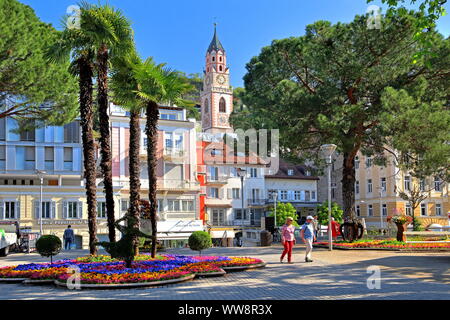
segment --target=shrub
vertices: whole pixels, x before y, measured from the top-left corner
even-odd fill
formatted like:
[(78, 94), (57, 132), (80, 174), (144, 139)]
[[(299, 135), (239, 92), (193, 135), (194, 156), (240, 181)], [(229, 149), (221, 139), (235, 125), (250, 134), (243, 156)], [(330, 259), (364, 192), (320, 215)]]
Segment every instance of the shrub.
[(192, 250), (199, 251), (201, 256), (201, 251), (211, 247), (212, 245), (212, 241), (211, 237), (208, 232), (202, 231), (194, 231), (189, 238), (188, 242), (189, 246)]
[[(328, 201), (325, 201), (325, 202), (317, 206), (317, 210), (318, 220), (321, 225), (328, 225)], [(337, 222), (340, 224), (344, 223), (343, 222), (343, 211), (339, 205), (335, 202), (331, 202), (331, 215), (335, 220)]]
[(62, 245), (60, 238), (54, 235), (44, 235), (39, 238), (36, 243), (36, 249), (39, 254), (44, 257), (50, 257), (51, 259), (51, 264), (52, 262), (52, 257), (60, 252)]
[[(276, 220), (277, 226), (281, 226), (285, 224), (287, 218), (289, 217), (293, 218), (293, 225), (297, 227), (299, 226), (297, 220), (298, 220), (298, 216), (297, 211), (294, 206), (290, 203), (277, 203), (276, 208)], [(274, 212), (273, 207), (270, 212), (269, 216), (273, 217), (274, 216)]]
[(413, 217), (412, 223), (413, 225), (413, 231), (424, 231), (425, 229), (422, 225), (420, 221), (417, 217)]

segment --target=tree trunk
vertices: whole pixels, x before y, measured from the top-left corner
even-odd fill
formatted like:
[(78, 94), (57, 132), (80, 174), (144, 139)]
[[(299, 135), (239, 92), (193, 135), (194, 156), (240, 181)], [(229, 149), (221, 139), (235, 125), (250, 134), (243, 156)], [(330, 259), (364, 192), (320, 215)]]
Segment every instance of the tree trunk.
[(88, 212), (89, 242), (90, 255), (97, 255), (97, 246), (94, 244), (98, 241), (96, 235), (97, 229), (96, 221), (97, 215), (96, 186), (96, 172), (95, 149), (95, 143), (93, 133), (93, 110), (92, 106), (93, 98), (92, 99), (93, 88), (92, 79), (93, 75), (93, 71), (91, 63), (88, 58), (83, 56), (78, 60), (79, 72), (79, 85), (80, 95), (79, 99), (80, 107), (80, 113), (82, 133), (84, 165), (84, 173)]
[(109, 238), (110, 242), (115, 242), (115, 225), (114, 227), (115, 217), (112, 175), (112, 166), (111, 143), (110, 126), (108, 108), (108, 50), (106, 45), (102, 45), (97, 53), (98, 69), (98, 76), (97, 80), (98, 92), (97, 98), (99, 118), (100, 130), (101, 160), (101, 168), (103, 176), (104, 189), (106, 204), (106, 208), (108, 228)]
[(157, 125), (159, 117), (159, 110), (156, 102), (148, 102), (146, 110), (146, 124), (147, 146), (147, 162), (148, 168), (149, 190), (150, 217), (152, 228), (152, 242), (151, 255), (153, 259), (156, 255), (157, 243), (157, 223), (156, 219), (157, 211), (157, 200), (156, 196), (157, 182), (156, 170), (157, 160), (156, 156), (157, 140), (158, 135), (157, 130)]
[(344, 219), (351, 221), (353, 221), (355, 217), (354, 209), (355, 203), (355, 185), (356, 177), (353, 159), (352, 157), (351, 159), (349, 153), (344, 153), (343, 165), (342, 174), (342, 181), (341, 179), (342, 184), (343, 202)]
[(355, 217), (355, 185), (356, 177), (354, 163), (354, 156), (347, 152), (344, 152), (343, 156), (342, 183), (344, 221), (349, 223), (344, 223), (343, 227), (342, 232), (344, 239), (348, 239), (350, 241), (355, 241), (358, 237), (358, 228), (356, 224)]
[[(128, 214), (135, 218), (136, 224), (132, 227), (139, 228), (140, 212), (140, 163), (139, 159), (140, 147), (140, 139), (141, 135), (140, 126), (140, 114), (137, 112), (131, 112), (130, 119), (130, 130), (129, 153), (130, 191), (130, 206)], [(136, 235), (133, 240), (134, 250), (135, 255), (139, 254), (139, 239)]]

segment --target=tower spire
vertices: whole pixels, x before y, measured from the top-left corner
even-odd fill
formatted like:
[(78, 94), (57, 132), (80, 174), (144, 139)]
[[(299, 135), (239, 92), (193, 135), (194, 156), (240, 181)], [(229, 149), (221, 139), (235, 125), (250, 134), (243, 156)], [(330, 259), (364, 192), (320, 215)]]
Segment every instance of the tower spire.
[(214, 35), (212, 40), (208, 48), (207, 52), (211, 53), (212, 51), (216, 51), (216, 52), (220, 50), (223, 52), (225, 52), (225, 51), (217, 35), (217, 24), (218, 23), (214, 22)]

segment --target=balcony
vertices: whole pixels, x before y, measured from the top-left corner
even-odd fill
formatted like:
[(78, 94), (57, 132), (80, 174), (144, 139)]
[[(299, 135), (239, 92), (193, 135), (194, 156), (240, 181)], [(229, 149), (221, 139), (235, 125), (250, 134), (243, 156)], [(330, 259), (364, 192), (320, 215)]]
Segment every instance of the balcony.
[(181, 162), (184, 160), (185, 154), (184, 150), (183, 150), (179, 148), (165, 148), (164, 150), (163, 157), (165, 161), (176, 162)]
[(158, 180), (157, 183), (157, 188), (160, 189), (171, 191), (200, 191), (200, 185), (198, 182), (194, 181), (182, 180), (177, 180), (166, 179), (162, 180)]
[(267, 199), (253, 198), (249, 198), (251, 199), (247, 199), (248, 206), (264, 206), (266, 203)]
[(207, 174), (207, 176), (206, 183), (211, 184), (225, 184), (229, 181), (228, 180), (229, 177), (225, 175), (213, 175)]

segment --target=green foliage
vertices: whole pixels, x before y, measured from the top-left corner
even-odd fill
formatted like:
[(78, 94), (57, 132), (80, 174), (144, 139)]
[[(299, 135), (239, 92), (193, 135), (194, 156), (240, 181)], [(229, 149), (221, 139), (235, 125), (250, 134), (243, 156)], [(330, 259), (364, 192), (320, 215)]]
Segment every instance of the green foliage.
[[(317, 206), (317, 210), (318, 220), (321, 225), (328, 225), (328, 201), (325, 201), (325, 202)], [(343, 211), (340, 206), (336, 202), (332, 202), (331, 207), (331, 215), (335, 220), (337, 222), (341, 224), (343, 223)]]
[[(283, 158), (295, 162), (312, 161), (320, 167), (324, 164), (320, 151), (321, 144), (337, 144), (337, 152), (343, 156), (344, 163), (343, 192), (347, 194), (344, 210), (345, 216), (350, 217), (354, 206), (354, 157), (360, 152), (364, 155), (372, 155), (378, 165), (404, 160), (393, 157), (392, 151), (415, 153), (427, 161), (418, 162), (417, 172), (439, 171), (449, 163), (447, 150), (449, 146), (441, 143), (448, 140), (448, 110), (446, 106), (450, 78), (445, 76), (450, 72), (450, 39), (445, 39), (432, 29), (428, 32), (434, 54), (419, 56), (415, 64), (411, 64), (411, 57), (424, 46), (415, 40), (415, 24), (421, 14), (410, 12), (403, 14), (393, 14), (382, 17), (382, 31), (367, 29), (367, 16), (358, 16), (350, 23), (333, 23), (326, 21), (319, 21), (307, 26), (304, 36), (275, 40), (248, 63), (245, 78), (244, 110), (233, 114), (231, 121), (234, 128), (280, 129), (280, 151)], [(397, 101), (402, 102), (401, 107), (388, 99), (399, 95)], [(408, 119), (415, 123), (403, 134)], [(428, 120), (419, 125), (418, 120), (421, 114)], [(411, 99), (404, 102), (406, 93)], [(427, 121), (436, 124), (435, 129)]]
[(424, 231), (425, 229), (422, 225), (420, 221), (417, 217), (413, 217), (413, 222), (412, 220), (413, 227), (413, 231)]
[(209, 233), (204, 231), (196, 231), (191, 234), (191, 235), (188, 240), (189, 247), (193, 250), (198, 251), (199, 251), (201, 255), (201, 251), (210, 248), (212, 245), (212, 241), (211, 237)]
[(60, 252), (62, 247), (62, 243), (59, 237), (58, 237), (54, 235), (43, 235), (37, 240), (36, 245), (36, 249), (39, 254), (44, 257), (52, 257)]
[[(298, 215), (296, 210), (294, 206), (290, 203), (283, 203), (279, 202), (276, 206), (276, 218), (277, 226), (281, 226), (285, 224), (287, 218), (289, 217), (293, 218), (293, 225), (297, 227), (299, 226), (297, 221), (298, 219)], [(269, 214), (269, 216), (274, 216), (274, 211), (272, 207)]]
[[(33, 118), (52, 124), (59, 125), (72, 121), (78, 114), (77, 109), (77, 92), (78, 88), (76, 80), (68, 71), (68, 63), (53, 64), (46, 61), (45, 54), (46, 48), (55, 43), (60, 35), (51, 25), (41, 22), (30, 7), (15, 0), (0, 0), (0, 29), (2, 33), (0, 41), (0, 117), (11, 116), (18, 119)], [(43, 125), (41, 122), (36, 125)]]
[[(136, 226), (137, 222), (137, 218), (133, 217), (128, 212), (124, 217), (116, 221), (115, 224), (116, 228), (122, 233), (122, 237), (119, 241), (115, 242), (99, 242), (95, 244), (98, 246), (102, 246), (111, 256), (113, 258), (125, 261), (128, 268), (132, 268), (132, 263), (137, 253), (136, 249), (142, 240), (139, 238), (149, 238), (152, 236), (142, 233)], [(126, 226), (122, 226), (120, 222), (125, 221)], [(138, 243), (134, 242), (138, 240)]]

